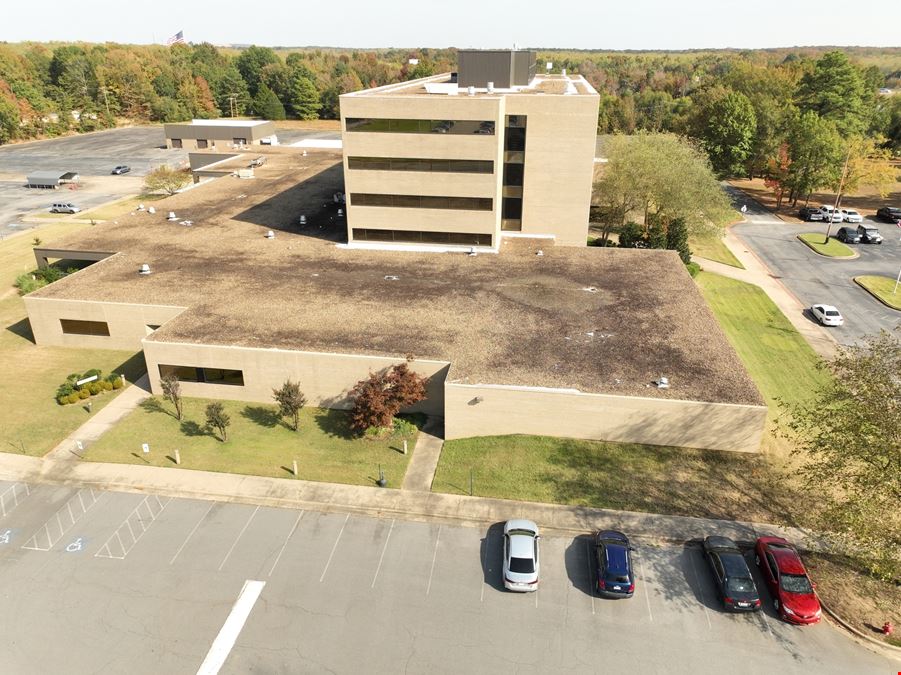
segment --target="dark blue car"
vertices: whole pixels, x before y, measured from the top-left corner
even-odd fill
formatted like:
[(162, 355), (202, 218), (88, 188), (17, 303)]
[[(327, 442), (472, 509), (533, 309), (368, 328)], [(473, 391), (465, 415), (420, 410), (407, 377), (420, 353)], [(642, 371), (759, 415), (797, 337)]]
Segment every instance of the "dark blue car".
[(610, 530), (600, 530), (595, 537), (595, 544), (597, 571), (597, 590), (600, 595), (611, 598), (630, 597), (634, 594), (635, 585), (631, 553), (633, 549), (627, 536), (621, 532)]

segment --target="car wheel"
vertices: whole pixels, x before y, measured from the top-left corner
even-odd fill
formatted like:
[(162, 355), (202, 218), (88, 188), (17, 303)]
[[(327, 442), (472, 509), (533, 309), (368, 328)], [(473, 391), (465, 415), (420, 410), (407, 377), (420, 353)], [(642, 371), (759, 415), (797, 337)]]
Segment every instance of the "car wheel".
[(780, 612), (780, 604), (778, 599), (774, 599), (774, 607), (777, 612)]

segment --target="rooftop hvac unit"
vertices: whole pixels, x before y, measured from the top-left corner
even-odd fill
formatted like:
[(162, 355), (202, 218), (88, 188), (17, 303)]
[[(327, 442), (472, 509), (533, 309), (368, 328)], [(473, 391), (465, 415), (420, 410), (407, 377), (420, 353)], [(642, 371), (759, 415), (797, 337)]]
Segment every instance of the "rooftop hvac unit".
[(487, 91), (489, 94), (494, 93), (494, 83), (493, 81), (489, 81), (488, 83), (487, 81)]
[(143, 264), (142, 264), (139, 270), (139, 274), (144, 275), (148, 275), (152, 272), (151, 271), (149, 264), (145, 263)]
[(475, 96), (476, 90), (474, 86), (469, 86), (468, 89), (468, 95), (471, 96)]

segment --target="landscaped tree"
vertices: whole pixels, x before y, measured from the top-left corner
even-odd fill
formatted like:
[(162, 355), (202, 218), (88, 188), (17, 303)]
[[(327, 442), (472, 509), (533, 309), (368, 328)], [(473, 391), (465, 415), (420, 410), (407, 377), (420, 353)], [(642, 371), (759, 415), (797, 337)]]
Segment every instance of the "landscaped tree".
[(191, 174), (189, 170), (177, 169), (164, 164), (148, 173), (144, 180), (145, 188), (150, 192), (164, 192), (169, 195), (173, 195), (179, 190), (191, 181)]
[(301, 392), (299, 383), (292, 382), (289, 377), (281, 387), (277, 389), (273, 389), (273, 396), (279, 407), (279, 412), (282, 417), (287, 417), (291, 419), (291, 428), (296, 432), (299, 426), (299, 413), (306, 403), (305, 395)]
[(172, 403), (175, 409), (176, 419), (181, 421), (183, 416), (183, 401), (179, 381), (175, 375), (165, 375), (160, 378), (160, 384), (164, 397)]
[(861, 69), (851, 62), (843, 51), (833, 51), (827, 53), (816, 62), (814, 69), (802, 78), (796, 97), (799, 108), (805, 111), (812, 111), (822, 118), (833, 123), (838, 131), (845, 137), (859, 134), (865, 131), (869, 122), (875, 91), (871, 91)]
[(686, 265), (691, 262), (691, 252), (688, 241), (688, 229), (683, 218), (676, 218), (669, 222), (666, 231), (666, 248), (670, 250), (674, 250), (678, 252), (681, 259)]
[(405, 362), (376, 373), (372, 373), (368, 378), (357, 383), (350, 394), (353, 401), (350, 426), (354, 429), (361, 432), (370, 428), (387, 429), (392, 427), (395, 415), (402, 409), (413, 405), (426, 398), (426, 390), (428, 378), (420, 376), (413, 372)]
[(884, 332), (867, 338), (864, 345), (843, 349), (833, 361), (824, 365), (833, 375), (808, 403), (790, 408), (789, 428), (798, 445), (798, 454), (805, 460), (800, 471), (824, 508), (817, 515), (820, 526), (837, 549), (850, 554), (883, 578), (901, 579), (901, 410), (901, 328), (892, 333)]
[(836, 184), (841, 173), (843, 160), (842, 140), (832, 123), (819, 117), (816, 113), (808, 111), (794, 119), (789, 129), (788, 144), (790, 162), (787, 183), (790, 189), (789, 197), (794, 205), (800, 199), (808, 199), (812, 192), (826, 186)]
[(208, 427), (218, 430), (222, 441), (227, 441), (227, 428), (230, 424), (230, 416), (224, 410), (223, 404), (217, 401), (208, 404), (205, 409), (206, 422)]
[(700, 125), (700, 136), (703, 146), (708, 153), (713, 168), (722, 178), (747, 174), (747, 162), (751, 155), (757, 131), (757, 122), (755, 110), (750, 101), (744, 94), (731, 91), (716, 99), (699, 111), (702, 121)]
[(787, 144), (783, 143), (779, 148), (776, 155), (768, 161), (764, 181), (766, 187), (772, 190), (776, 197), (776, 209), (781, 208), (785, 194), (788, 189), (789, 171), (791, 164)]
[(260, 84), (257, 95), (254, 99), (253, 107), (256, 115), (268, 120), (284, 120), (286, 117), (284, 106), (273, 91), (269, 87), (264, 84)]
[(846, 142), (846, 163), (844, 181), (833, 187), (837, 190), (841, 189), (838, 198), (839, 205), (844, 194), (855, 194), (863, 187), (869, 187), (875, 189), (883, 199), (889, 194), (897, 181), (898, 170), (892, 161), (890, 150), (883, 147), (883, 139), (877, 139), (861, 137), (853, 137)]

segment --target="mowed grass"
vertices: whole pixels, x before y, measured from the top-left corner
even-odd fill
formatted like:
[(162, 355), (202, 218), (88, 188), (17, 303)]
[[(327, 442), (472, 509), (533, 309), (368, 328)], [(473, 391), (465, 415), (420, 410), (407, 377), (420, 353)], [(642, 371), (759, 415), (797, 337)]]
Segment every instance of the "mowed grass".
[[(85, 459), (95, 461), (174, 467), (174, 449), (180, 450), (181, 468), (274, 477), (292, 478), (293, 459), (298, 461), (299, 479), (373, 486), (379, 475), (380, 464), (390, 487), (400, 487), (415, 444), (416, 435), (408, 440), (409, 455), (402, 455), (402, 440), (394, 437), (371, 440), (354, 436), (348, 425), (348, 415), (345, 411), (315, 408), (302, 409), (298, 433), (292, 431), (278, 415), (275, 405), (230, 401), (221, 401), (231, 421), (225, 443), (206, 427), (204, 411), (209, 399), (185, 398), (184, 419), (180, 422), (175, 418), (173, 406), (159, 397), (151, 397), (87, 449)], [(149, 443), (151, 450), (148, 455), (142, 452), (142, 443)]]
[(124, 217), (131, 213), (142, 203), (148, 204), (166, 197), (166, 195), (149, 194), (126, 198), (90, 209), (77, 214), (79, 219), (91, 219), (99, 221), (113, 220)]
[(854, 256), (854, 251), (848, 246), (834, 238), (830, 237), (827, 243), (824, 243), (825, 235), (818, 233), (806, 233), (797, 235), (799, 240), (816, 252), (824, 256), (841, 258)]
[(816, 367), (819, 359), (812, 349), (761, 288), (753, 285), (702, 271), (695, 279), (704, 297), (733, 346), (770, 407), (775, 410), (778, 406), (777, 401), (782, 400), (789, 404), (809, 399), (812, 392), (826, 381), (827, 375)]
[(877, 276), (859, 276), (854, 278), (854, 281), (886, 305), (897, 310), (901, 310), (901, 285), (897, 285), (897, 280), (889, 277)]
[(741, 269), (745, 269), (742, 264), (726, 246), (721, 236), (714, 235), (699, 237), (692, 237), (689, 241), (689, 247), (693, 255)]

